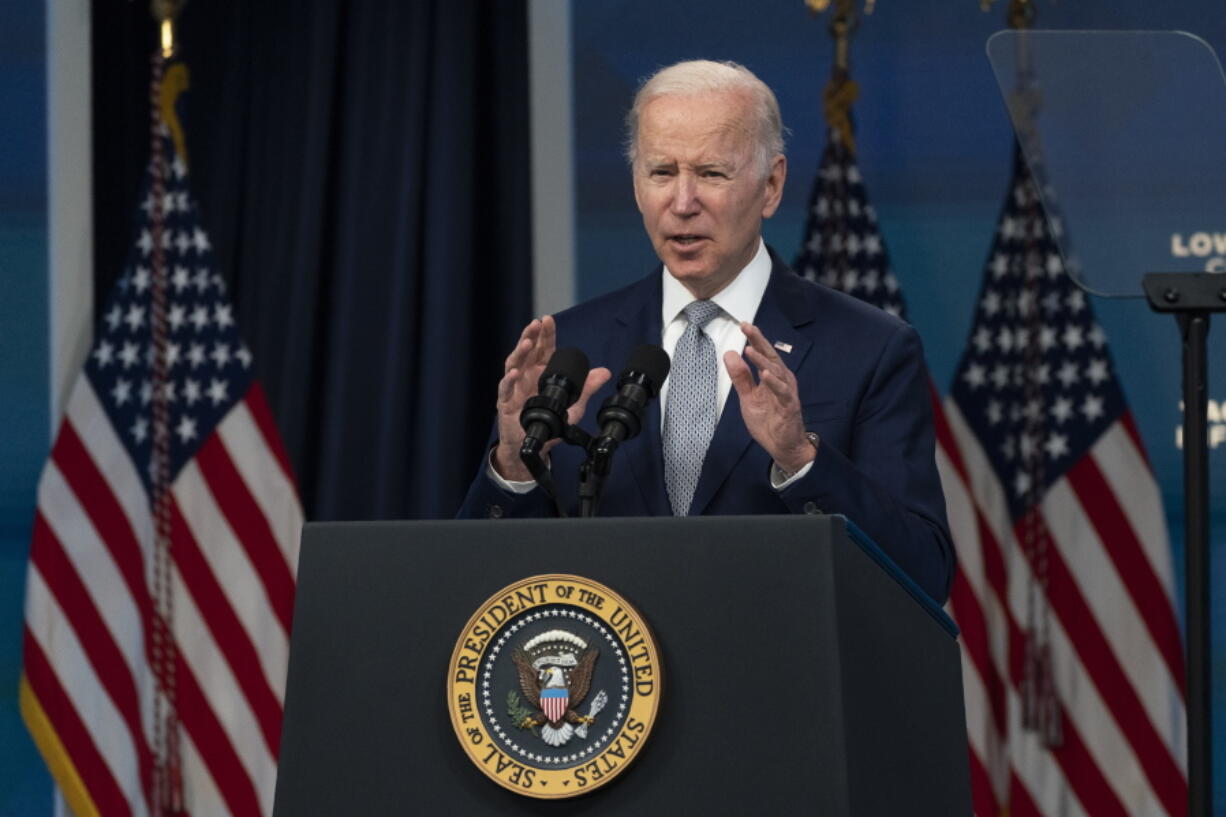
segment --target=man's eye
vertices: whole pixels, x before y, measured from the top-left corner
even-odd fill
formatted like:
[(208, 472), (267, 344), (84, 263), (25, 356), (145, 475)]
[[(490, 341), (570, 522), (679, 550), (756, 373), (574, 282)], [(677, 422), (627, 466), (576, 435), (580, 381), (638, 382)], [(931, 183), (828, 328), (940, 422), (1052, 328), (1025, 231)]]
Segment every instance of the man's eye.
[(708, 170), (703, 172), (704, 178), (712, 178), (721, 179), (728, 178), (726, 174), (720, 171)]
[(667, 177), (672, 175), (672, 171), (668, 169), (658, 168), (651, 170), (650, 175), (653, 177)]

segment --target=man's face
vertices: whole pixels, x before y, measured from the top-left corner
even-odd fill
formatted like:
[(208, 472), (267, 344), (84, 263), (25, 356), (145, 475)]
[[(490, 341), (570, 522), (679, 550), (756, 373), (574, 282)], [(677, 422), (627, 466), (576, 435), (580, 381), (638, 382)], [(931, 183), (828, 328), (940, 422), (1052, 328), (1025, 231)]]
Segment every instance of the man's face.
[(731, 282), (757, 251), (762, 219), (772, 216), (779, 204), (786, 172), (784, 156), (774, 157), (764, 178), (758, 161), (748, 98), (744, 92), (722, 92), (697, 96), (661, 96), (650, 101), (640, 112), (636, 160), (633, 170), (636, 201), (657, 255), (674, 275), (696, 298), (709, 298)]

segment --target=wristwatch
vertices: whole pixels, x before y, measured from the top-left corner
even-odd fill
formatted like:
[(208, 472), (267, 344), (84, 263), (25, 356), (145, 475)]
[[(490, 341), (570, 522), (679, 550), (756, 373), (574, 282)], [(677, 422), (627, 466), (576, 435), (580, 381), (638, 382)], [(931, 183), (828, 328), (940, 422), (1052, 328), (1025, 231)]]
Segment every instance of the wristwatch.
[[(820, 444), (820, 436), (815, 432), (806, 430), (805, 435), (808, 440), (813, 446), (815, 451), (819, 450)], [(784, 482), (792, 477), (800, 471), (786, 472), (775, 463), (773, 464), (778, 473), (781, 478), (777, 481)]]

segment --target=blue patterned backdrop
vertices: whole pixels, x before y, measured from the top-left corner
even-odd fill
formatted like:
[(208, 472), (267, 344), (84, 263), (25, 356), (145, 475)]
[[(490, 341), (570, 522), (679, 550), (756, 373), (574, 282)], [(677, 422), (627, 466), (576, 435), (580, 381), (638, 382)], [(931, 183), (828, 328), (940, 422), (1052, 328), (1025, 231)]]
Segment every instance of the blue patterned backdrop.
[(0, 817), (29, 817), (50, 813), (50, 780), (21, 724), (16, 705), (17, 683), (20, 671), (20, 637), (25, 561), (33, 515), (35, 483), (49, 444), (48, 393), (47, 185), (44, 3), (0, 2), (0, 109), (4, 110), (0, 156), (0, 427), (0, 648)]

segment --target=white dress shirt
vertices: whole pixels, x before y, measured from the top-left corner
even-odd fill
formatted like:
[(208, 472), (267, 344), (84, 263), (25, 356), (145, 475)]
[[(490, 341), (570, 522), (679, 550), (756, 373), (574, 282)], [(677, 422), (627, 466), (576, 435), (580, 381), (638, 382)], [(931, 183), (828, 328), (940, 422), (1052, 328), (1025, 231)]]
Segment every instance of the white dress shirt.
[[(768, 284), (772, 265), (764, 244), (760, 238), (757, 252), (746, 267), (723, 289), (710, 299), (722, 310), (702, 329), (715, 346), (717, 366), (717, 394), (716, 416), (720, 418), (732, 386), (731, 378), (723, 361), (724, 353), (730, 351), (742, 355), (747, 339), (739, 328), (741, 322), (753, 322)], [(694, 296), (666, 269), (663, 277), (662, 322), (663, 330), (661, 344), (671, 361), (680, 338), (688, 324), (683, 308), (695, 300)], [(661, 429), (667, 403), (669, 384), (667, 379), (660, 390)]]

